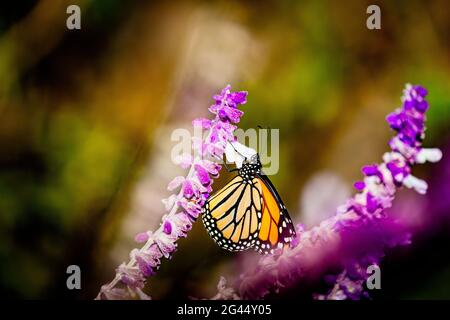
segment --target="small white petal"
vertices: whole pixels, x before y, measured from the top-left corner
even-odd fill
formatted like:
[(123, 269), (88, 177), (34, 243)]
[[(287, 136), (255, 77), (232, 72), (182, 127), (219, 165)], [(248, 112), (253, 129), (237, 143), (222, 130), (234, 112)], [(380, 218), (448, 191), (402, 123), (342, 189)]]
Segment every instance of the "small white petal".
[(416, 157), (416, 161), (417, 163), (434, 162), (432, 163), (437, 162), (441, 160), (442, 156), (442, 152), (440, 149), (436, 148), (424, 148), (419, 151), (419, 152)]
[(414, 190), (420, 194), (425, 194), (427, 190), (428, 186), (426, 182), (423, 180), (419, 179), (416, 177), (410, 174), (403, 180), (403, 185), (409, 188), (413, 188)]
[(257, 153), (254, 149), (247, 147), (243, 145), (238, 142), (228, 142), (225, 149), (226, 158), (229, 163), (235, 163), (237, 168), (241, 168), (243, 163), (245, 159), (249, 159), (254, 155)]

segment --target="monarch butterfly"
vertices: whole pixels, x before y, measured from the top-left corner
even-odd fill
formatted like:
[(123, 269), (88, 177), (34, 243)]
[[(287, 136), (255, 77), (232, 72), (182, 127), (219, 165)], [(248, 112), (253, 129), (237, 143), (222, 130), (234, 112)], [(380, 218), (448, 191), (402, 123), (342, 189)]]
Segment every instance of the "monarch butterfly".
[(220, 190), (208, 199), (203, 209), (202, 220), (209, 234), (221, 248), (231, 251), (241, 251), (252, 248), (262, 254), (273, 253), (275, 248), (282, 248), (284, 244), (289, 244), (295, 236), (295, 230), (287, 210), (275, 188), (267, 176), (263, 173), (259, 155), (255, 154), (249, 160), (245, 160), (237, 175)]

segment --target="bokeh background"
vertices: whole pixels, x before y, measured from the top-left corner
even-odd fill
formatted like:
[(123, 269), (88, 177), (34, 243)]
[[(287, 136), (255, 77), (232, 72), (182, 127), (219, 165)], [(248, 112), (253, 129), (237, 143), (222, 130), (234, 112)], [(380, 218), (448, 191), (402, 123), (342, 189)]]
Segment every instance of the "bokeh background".
[[(415, 299), (450, 298), (450, 158), (450, 12), (447, 0), (425, 1), (170, 1), (164, 2), (105, 0), (99, 1), (5, 0), (0, 5), (0, 292), (2, 297), (34, 299), (93, 299), (102, 284), (112, 279), (115, 267), (128, 258), (128, 252), (136, 245), (133, 240), (135, 233), (156, 228), (164, 211), (161, 199), (170, 195), (165, 186), (176, 175), (183, 172), (170, 161), (171, 133), (174, 128), (190, 128), (192, 118), (205, 116), (213, 94), (230, 82), (234, 90), (249, 90), (249, 97), (240, 126), (245, 129), (258, 126), (280, 128), (280, 171), (272, 178), (296, 222), (312, 226), (332, 213), (335, 206), (352, 193), (352, 183), (361, 177), (360, 166), (380, 160), (391, 134), (384, 116), (400, 105), (401, 90), (406, 82), (421, 84), (429, 90), (428, 130), (425, 145), (444, 149), (444, 158), (439, 164), (417, 167), (413, 173), (431, 183), (428, 196), (420, 196), (409, 190), (402, 190), (392, 210), (409, 217), (414, 236), (412, 246), (389, 251), (382, 265), (382, 290), (374, 294), (375, 299)], [(197, 223), (188, 238), (181, 241), (173, 260), (164, 263), (146, 289), (155, 298), (212, 297), (220, 275), (239, 273), (242, 254), (231, 254), (219, 249), (208, 236), (201, 223)], [(382, 11), (382, 30), (371, 31), (366, 28), (366, 7), (371, 4), (379, 4)], [(66, 267), (71, 264), (80, 265), (82, 272), (82, 290), (69, 291), (66, 287)], [(82, 30), (67, 30), (66, 9), (71, 3), (81, 6)], [(214, 186), (219, 188), (227, 178), (225, 174)]]

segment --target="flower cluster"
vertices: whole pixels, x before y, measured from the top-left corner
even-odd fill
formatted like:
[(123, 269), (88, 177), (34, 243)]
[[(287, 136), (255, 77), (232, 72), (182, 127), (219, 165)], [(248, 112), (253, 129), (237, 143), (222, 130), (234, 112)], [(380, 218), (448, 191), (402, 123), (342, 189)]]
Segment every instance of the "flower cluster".
[(316, 295), (317, 298), (325, 299), (342, 298), (354, 299), (364, 297), (363, 281), (367, 276), (365, 272), (349, 272), (350, 269), (366, 270), (367, 266), (374, 264), (378, 265), (386, 248), (410, 243), (410, 234), (396, 220), (386, 216), (386, 209), (391, 207), (397, 189), (403, 186), (413, 189), (423, 195), (427, 189), (426, 182), (415, 177), (410, 173), (413, 164), (439, 161), (443, 155), (439, 149), (426, 149), (421, 147), (425, 129), (425, 112), (429, 106), (425, 98), (427, 92), (422, 86), (406, 85), (402, 99), (402, 106), (387, 117), (387, 123), (398, 133), (388, 142), (392, 150), (384, 154), (382, 163), (369, 165), (362, 168), (364, 179), (355, 183), (355, 187), (358, 192), (342, 206), (338, 208), (336, 214), (312, 229), (304, 231), (302, 226), (297, 227), (298, 236), (293, 243), (291, 248), (260, 259), (255, 268), (242, 275), (238, 281), (240, 285), (238, 291), (242, 298), (261, 298), (282, 288), (295, 286), (305, 279), (318, 279), (332, 267), (339, 266), (343, 271), (335, 278), (333, 287), (327, 295)]
[(185, 169), (190, 168), (187, 177), (180, 176), (176, 177), (167, 186), (170, 191), (180, 190), (163, 201), (168, 213), (163, 216), (161, 226), (154, 232), (149, 231), (138, 234), (135, 239), (138, 243), (145, 243), (141, 249), (133, 249), (130, 254), (130, 260), (127, 264), (123, 263), (116, 270), (116, 276), (112, 282), (102, 287), (96, 299), (150, 299), (142, 290), (148, 277), (152, 276), (158, 269), (162, 258), (170, 258), (177, 247), (177, 240), (187, 236), (187, 232), (191, 229), (193, 223), (201, 213), (203, 206), (211, 191), (212, 179), (218, 176), (222, 166), (217, 162), (222, 159), (228, 142), (235, 141), (234, 131), (243, 113), (238, 107), (246, 102), (247, 92), (230, 92), (230, 86), (226, 86), (220, 94), (213, 97), (216, 102), (208, 109), (216, 116), (212, 120), (201, 118), (193, 121), (193, 127), (199, 127), (207, 132), (205, 139), (198, 137), (193, 137), (193, 148), (196, 153), (195, 157), (186, 154), (181, 157), (180, 165)]

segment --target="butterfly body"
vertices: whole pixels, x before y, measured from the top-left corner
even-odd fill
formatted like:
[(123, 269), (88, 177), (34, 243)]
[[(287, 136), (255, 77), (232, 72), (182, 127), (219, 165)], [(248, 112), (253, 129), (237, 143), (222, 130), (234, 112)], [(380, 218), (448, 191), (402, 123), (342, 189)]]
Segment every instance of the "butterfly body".
[(255, 155), (240, 168), (237, 175), (220, 190), (208, 199), (204, 207), (202, 219), (207, 231), (217, 244), (224, 249), (231, 251), (241, 251), (252, 248), (263, 254), (272, 253), (274, 249), (281, 248), (286, 244), (290, 243), (295, 236), (295, 230), (286, 208), (279, 195), (267, 176), (262, 171), (259, 156)]

